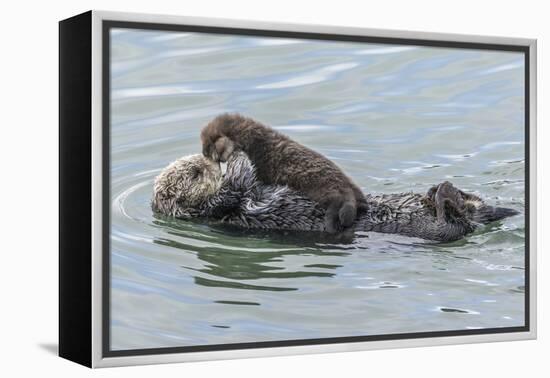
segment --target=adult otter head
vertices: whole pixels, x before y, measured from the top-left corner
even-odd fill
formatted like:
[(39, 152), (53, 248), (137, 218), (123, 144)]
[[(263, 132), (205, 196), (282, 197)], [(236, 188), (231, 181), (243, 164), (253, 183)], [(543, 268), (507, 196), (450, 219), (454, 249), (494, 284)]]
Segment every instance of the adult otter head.
[(219, 189), (221, 185), (221, 178), (222, 174), (218, 163), (197, 154), (184, 157), (175, 161), (162, 170), (160, 174), (155, 178), (152, 205), (153, 210), (168, 215), (177, 217), (182, 216), (190, 209), (195, 209), (210, 196), (216, 193)]

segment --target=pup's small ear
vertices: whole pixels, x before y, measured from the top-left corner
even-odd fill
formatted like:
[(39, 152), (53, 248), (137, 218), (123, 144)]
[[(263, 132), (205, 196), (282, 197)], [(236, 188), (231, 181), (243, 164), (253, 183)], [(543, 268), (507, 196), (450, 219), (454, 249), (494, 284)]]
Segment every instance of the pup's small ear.
[(215, 143), (215, 149), (217, 153), (217, 157), (220, 162), (226, 162), (233, 152), (235, 148), (233, 141), (228, 138), (224, 136), (221, 136)]

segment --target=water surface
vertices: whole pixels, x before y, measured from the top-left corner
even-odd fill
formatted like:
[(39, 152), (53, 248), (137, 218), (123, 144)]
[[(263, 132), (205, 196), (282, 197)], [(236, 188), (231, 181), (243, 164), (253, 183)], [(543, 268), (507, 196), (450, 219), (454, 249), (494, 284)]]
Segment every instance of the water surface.
[[(111, 346), (113, 350), (313, 338), (520, 326), (524, 325), (524, 201), (525, 189), (523, 56), (519, 53), (388, 45), (116, 29), (112, 31), (111, 178)], [(240, 112), (268, 124), (332, 159), (367, 192), (427, 191), (430, 186), (448, 179), (460, 188), (480, 195), (490, 203), (517, 209), (522, 214), (488, 226), (459, 242), (440, 244), (394, 235), (359, 233), (352, 244), (342, 244), (295, 234), (241, 232), (155, 216), (150, 209), (153, 179), (163, 167), (180, 156), (201, 152), (199, 129), (219, 113)]]

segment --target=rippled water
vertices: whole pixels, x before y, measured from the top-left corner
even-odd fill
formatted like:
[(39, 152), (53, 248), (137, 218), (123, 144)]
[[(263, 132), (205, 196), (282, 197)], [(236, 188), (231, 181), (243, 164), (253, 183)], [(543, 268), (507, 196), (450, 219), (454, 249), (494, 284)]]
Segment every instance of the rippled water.
[[(112, 31), (111, 193), (112, 197), (111, 275), (111, 345), (113, 350), (245, 342), (515, 326), (524, 325), (524, 152), (523, 59), (521, 54), (489, 51), (314, 41), (116, 29)], [(320, 242), (302, 235), (238, 232), (154, 216), (149, 206), (153, 179), (165, 165), (183, 155), (201, 152), (199, 130), (207, 121), (223, 111), (237, 111), (271, 125), (304, 144), (318, 150), (340, 165), (365, 191), (385, 193), (413, 190), (424, 193), (431, 185), (446, 180), (491, 202), (520, 210), (522, 214), (488, 226), (456, 243), (440, 244), (392, 235), (358, 233), (354, 244), (342, 245)]]

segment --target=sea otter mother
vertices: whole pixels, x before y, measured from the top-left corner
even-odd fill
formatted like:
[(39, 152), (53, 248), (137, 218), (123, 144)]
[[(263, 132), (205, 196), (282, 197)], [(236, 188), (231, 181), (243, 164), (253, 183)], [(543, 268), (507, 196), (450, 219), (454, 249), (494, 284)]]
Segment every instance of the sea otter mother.
[[(240, 152), (229, 156), (226, 174), (222, 175), (219, 164), (200, 155), (192, 155), (177, 160), (165, 168), (155, 179), (152, 207), (155, 212), (182, 219), (203, 218), (210, 222), (232, 225), (249, 229), (263, 229), (326, 232), (325, 210), (318, 204), (286, 186), (264, 184), (257, 179), (255, 167), (244, 153)], [(516, 210), (487, 205), (477, 196), (461, 191), (446, 181), (429, 189), (426, 194), (406, 193), (375, 195), (366, 194), (367, 210), (359, 215), (352, 226), (357, 231), (369, 231), (398, 234), (443, 242), (458, 240), (482, 225), (517, 214)]]

